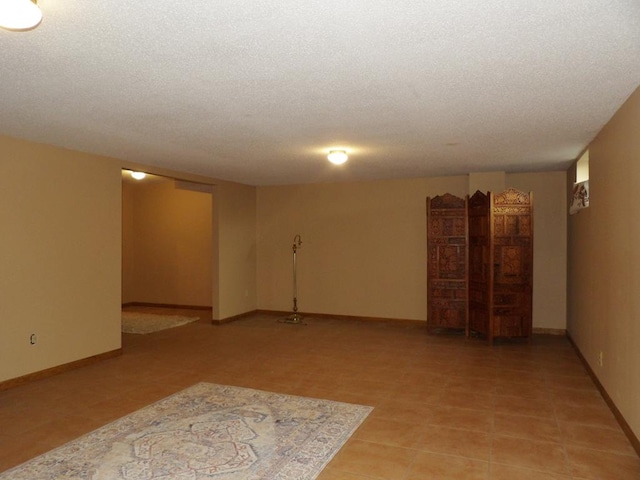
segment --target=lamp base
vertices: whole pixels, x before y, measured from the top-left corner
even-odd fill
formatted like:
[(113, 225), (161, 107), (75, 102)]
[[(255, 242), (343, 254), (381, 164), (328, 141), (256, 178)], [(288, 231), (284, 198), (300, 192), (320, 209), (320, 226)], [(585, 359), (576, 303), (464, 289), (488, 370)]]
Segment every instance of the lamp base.
[(282, 320), (282, 323), (295, 324), (299, 324), (306, 325), (302, 322), (303, 318), (300, 314), (296, 313), (294, 313), (286, 317)]

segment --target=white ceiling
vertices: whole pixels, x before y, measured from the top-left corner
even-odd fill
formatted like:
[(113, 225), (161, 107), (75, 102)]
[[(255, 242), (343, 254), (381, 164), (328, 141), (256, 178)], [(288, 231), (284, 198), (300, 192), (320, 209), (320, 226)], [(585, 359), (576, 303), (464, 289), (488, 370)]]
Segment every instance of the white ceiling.
[[(566, 168), (640, 83), (640, 0), (321, 0), (257, 0), (253, 1), (169, 0), (38, 0), (45, 18), (37, 29), (27, 32), (0, 31), (0, 134), (106, 155), (137, 163), (256, 185), (417, 177), (487, 171), (534, 171)], [(327, 150), (341, 145), (351, 150), (351, 159), (339, 168), (326, 162)]]

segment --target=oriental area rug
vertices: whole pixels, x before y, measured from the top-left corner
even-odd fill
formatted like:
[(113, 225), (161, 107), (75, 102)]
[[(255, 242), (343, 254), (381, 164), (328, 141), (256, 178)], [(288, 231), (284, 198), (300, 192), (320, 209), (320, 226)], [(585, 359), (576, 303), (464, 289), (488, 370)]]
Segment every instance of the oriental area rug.
[(165, 315), (149, 313), (132, 312), (122, 311), (122, 333), (146, 334), (187, 324), (199, 320), (199, 317), (193, 317), (173, 315)]
[(300, 480), (315, 479), (346, 441), (371, 412), (371, 407), (206, 383), (200, 383), (135, 412), (73, 441), (0, 474), (0, 480), (73, 480), (85, 479), (102, 480), (125, 479), (129, 480), (172, 479), (185, 480)]

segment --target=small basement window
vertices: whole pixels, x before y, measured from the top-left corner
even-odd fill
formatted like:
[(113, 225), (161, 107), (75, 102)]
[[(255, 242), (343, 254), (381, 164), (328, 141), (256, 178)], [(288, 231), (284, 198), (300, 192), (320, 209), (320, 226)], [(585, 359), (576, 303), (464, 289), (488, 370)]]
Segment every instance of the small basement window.
[(576, 177), (575, 182), (576, 184), (582, 182), (589, 180), (589, 150), (586, 150), (583, 154), (578, 160), (576, 166)]
[(587, 149), (576, 163), (576, 175), (569, 212), (570, 214), (574, 214), (581, 210), (589, 206), (589, 152)]

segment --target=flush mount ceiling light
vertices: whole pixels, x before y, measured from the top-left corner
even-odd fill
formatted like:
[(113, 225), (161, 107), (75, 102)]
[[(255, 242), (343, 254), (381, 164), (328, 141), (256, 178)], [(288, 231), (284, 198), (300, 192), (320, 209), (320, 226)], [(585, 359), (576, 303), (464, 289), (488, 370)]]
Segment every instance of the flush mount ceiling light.
[(145, 178), (146, 177), (146, 173), (138, 171), (131, 171), (131, 177), (137, 180), (141, 180)]
[(338, 165), (340, 165), (344, 163), (348, 160), (348, 156), (345, 150), (331, 150), (328, 155), (328, 160), (332, 163)]
[(37, 4), (37, 0), (0, 0), (0, 27), (10, 30), (19, 31), (29, 30), (39, 25), (42, 19), (42, 13)]

